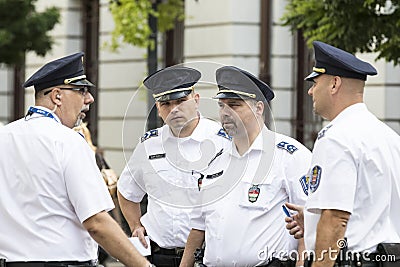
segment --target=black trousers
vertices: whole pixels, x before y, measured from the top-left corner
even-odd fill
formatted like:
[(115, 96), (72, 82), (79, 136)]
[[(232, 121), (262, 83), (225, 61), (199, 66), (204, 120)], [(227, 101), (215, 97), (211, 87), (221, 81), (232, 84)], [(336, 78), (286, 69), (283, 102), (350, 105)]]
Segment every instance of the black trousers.
[(283, 261), (277, 258), (273, 258), (272, 260), (265, 265), (261, 265), (258, 267), (295, 267), (296, 262), (295, 261), (287, 260)]
[(147, 257), (150, 262), (158, 267), (179, 267), (182, 257), (181, 256), (173, 255), (153, 254)]
[(149, 261), (158, 267), (179, 267), (183, 254), (183, 248), (171, 249), (167, 249), (159, 247), (158, 244), (151, 240), (150, 239), (151, 251), (152, 249), (151, 254), (152, 253), (148, 258)]
[(95, 260), (91, 261), (82, 262), (74, 261), (57, 261), (45, 262), (39, 261), (19, 262), (5, 262), (5, 267), (82, 267), (97, 266), (97, 262), (98, 261)]

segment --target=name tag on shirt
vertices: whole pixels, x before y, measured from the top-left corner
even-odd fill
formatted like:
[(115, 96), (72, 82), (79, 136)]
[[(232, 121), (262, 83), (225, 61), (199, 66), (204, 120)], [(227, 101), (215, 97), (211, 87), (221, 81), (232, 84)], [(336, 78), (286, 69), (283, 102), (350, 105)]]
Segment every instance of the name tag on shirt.
[(164, 158), (166, 157), (166, 153), (162, 153), (164, 154), (159, 154), (149, 155), (149, 160), (160, 159), (160, 158)]

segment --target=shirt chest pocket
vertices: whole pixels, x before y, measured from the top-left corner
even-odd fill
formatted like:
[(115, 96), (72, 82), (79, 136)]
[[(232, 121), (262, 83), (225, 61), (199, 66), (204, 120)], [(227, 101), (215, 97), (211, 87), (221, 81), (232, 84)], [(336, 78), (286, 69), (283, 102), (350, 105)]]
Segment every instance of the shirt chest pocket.
[(166, 158), (158, 158), (156, 159), (149, 159), (148, 162), (147, 167), (144, 171), (144, 174), (149, 175), (157, 175), (161, 177), (159, 178), (165, 178), (169, 176), (173, 176), (174, 169)]
[(278, 193), (281, 189), (281, 184), (268, 182), (261, 184), (253, 184), (246, 182), (241, 182), (239, 186), (240, 188), (239, 192), (240, 196), (239, 201), (239, 207), (246, 209), (255, 210), (269, 210), (273, 204), (275, 198)]
[(160, 158), (158, 159), (149, 160), (146, 166), (143, 171), (143, 177), (146, 188), (147, 193), (152, 193), (152, 195), (159, 197), (166, 195), (167, 188), (173, 187), (176, 183), (177, 177), (174, 177), (174, 170), (170, 165), (165, 158)]
[[(171, 190), (171, 187), (175, 189), (180, 188), (195, 187), (197, 191), (197, 180), (193, 178), (192, 172), (181, 168), (166, 158), (159, 158), (157, 159), (149, 160), (148, 167), (144, 171), (144, 176), (147, 184), (157, 185), (157, 188), (161, 188), (166, 191)], [(164, 189), (162, 185), (166, 186)]]

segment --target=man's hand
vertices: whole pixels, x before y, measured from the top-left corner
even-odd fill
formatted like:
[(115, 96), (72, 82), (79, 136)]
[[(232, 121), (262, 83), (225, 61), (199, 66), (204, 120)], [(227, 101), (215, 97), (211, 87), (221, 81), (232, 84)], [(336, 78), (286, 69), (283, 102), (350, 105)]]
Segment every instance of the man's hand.
[(150, 264), (145, 257), (140, 254), (128, 239), (126, 235), (115, 220), (106, 212), (102, 211), (90, 217), (83, 222), (83, 227), (87, 230), (91, 237), (109, 253), (113, 257), (117, 259), (127, 267), (132, 267), (137, 266), (148, 267)]
[(286, 217), (285, 220), (286, 224), (287, 223), (286, 227), (289, 231), (289, 233), (295, 237), (296, 239), (300, 239), (303, 238), (304, 234), (304, 215), (303, 211), (304, 207), (302, 206), (297, 205), (293, 204), (286, 202), (288, 203), (285, 203), (286, 207), (293, 211), (294, 211), (298, 212), (290, 217)]
[(132, 237), (138, 237), (140, 241), (145, 248), (149, 248), (146, 242), (144, 237), (146, 232), (145, 228), (142, 225), (140, 221), (141, 216), (141, 212), (140, 203), (131, 201), (127, 199), (118, 191), (117, 190), (118, 199), (122, 213), (128, 223), (130, 228), (132, 232)]
[(141, 226), (137, 228), (132, 232), (132, 237), (138, 237), (139, 239), (139, 240), (145, 248), (148, 248), (148, 245), (145, 239), (145, 234), (146, 232), (144, 227), (142, 226)]

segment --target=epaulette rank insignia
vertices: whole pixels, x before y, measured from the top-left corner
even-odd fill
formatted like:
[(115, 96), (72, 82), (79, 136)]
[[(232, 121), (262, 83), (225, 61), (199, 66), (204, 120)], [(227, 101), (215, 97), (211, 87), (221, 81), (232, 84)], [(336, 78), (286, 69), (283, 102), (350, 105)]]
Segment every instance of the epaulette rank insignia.
[(277, 147), (281, 149), (283, 149), (287, 151), (291, 154), (292, 154), (299, 149), (293, 145), (292, 145), (287, 142), (283, 141), (281, 141), (281, 142), (277, 144)]
[(151, 130), (145, 133), (141, 138), (141, 142), (143, 142), (148, 139), (152, 137), (158, 136), (158, 129), (155, 129)]
[(333, 126), (331, 125), (329, 125), (327, 126), (318, 133), (317, 140), (318, 140), (325, 136), (326, 131)]
[(232, 137), (227, 134), (223, 128), (222, 128), (218, 131), (217, 135), (225, 138), (229, 140), (232, 140)]

